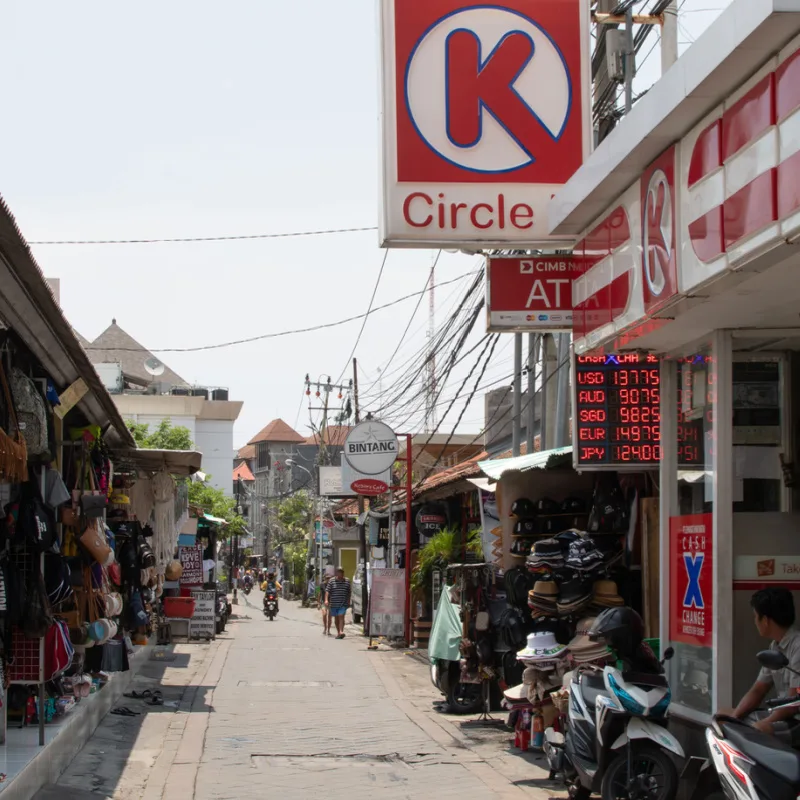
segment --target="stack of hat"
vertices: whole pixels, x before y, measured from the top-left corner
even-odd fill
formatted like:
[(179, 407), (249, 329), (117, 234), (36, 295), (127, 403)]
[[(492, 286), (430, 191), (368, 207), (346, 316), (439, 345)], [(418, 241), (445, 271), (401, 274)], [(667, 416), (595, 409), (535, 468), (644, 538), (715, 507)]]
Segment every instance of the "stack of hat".
[(569, 553), (566, 559), (566, 566), (577, 571), (584, 573), (589, 573), (602, 568), (604, 560), (602, 554), (591, 538), (576, 540), (571, 543), (569, 547)]
[(536, 613), (547, 616), (555, 616), (557, 609), (557, 603), (559, 596), (559, 588), (556, 582), (552, 581), (536, 581), (533, 589), (529, 592), (528, 599), (528, 606)]
[(544, 539), (536, 542), (530, 555), (527, 560), (528, 566), (533, 569), (539, 569), (543, 568), (554, 569), (562, 568), (564, 565), (564, 557), (560, 542), (555, 539)]
[(530, 704), (528, 697), (528, 686), (523, 683), (516, 686), (511, 687), (503, 691), (505, 700), (504, 704), (507, 709), (512, 710), (516, 708), (527, 708)]
[(562, 682), (556, 662), (550, 666), (546, 665), (543, 666), (539, 665), (526, 667), (523, 673), (523, 684), (527, 690), (527, 698), (533, 703), (540, 703), (546, 699), (549, 695), (550, 691), (560, 686)]
[(560, 659), (566, 655), (566, 646), (559, 644), (553, 632), (545, 631), (528, 634), (526, 648), (517, 652), (517, 658), (526, 663), (538, 666)]
[(578, 665), (607, 660), (611, 656), (607, 647), (602, 643), (594, 642), (589, 639), (588, 633), (592, 626), (595, 620), (594, 618), (587, 618), (581, 620), (577, 625), (575, 637), (569, 642), (568, 649), (573, 659)]
[(594, 583), (593, 592), (592, 605), (601, 609), (616, 607), (621, 607), (625, 605), (623, 598), (619, 595), (617, 585), (614, 581), (608, 580), (599, 580)]
[(572, 579), (562, 583), (559, 598), (557, 604), (557, 609), (560, 615), (564, 616), (578, 613), (588, 606), (592, 599), (592, 583), (579, 575)]

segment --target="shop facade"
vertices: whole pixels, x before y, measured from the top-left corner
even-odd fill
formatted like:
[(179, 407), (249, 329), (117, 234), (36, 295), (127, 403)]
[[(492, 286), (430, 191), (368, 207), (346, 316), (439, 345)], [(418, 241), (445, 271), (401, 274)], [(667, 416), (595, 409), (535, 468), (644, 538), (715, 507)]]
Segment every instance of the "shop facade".
[(670, 667), (674, 716), (703, 723), (715, 709), (733, 706), (757, 676), (755, 653), (765, 645), (755, 631), (748, 602), (754, 590), (767, 585), (787, 585), (800, 601), (796, 451), (796, 390), (800, 336), (799, 295), (800, 183), (800, 3), (765, 0), (735, 0), (595, 151), (550, 205), (551, 232), (577, 235), (581, 276), (573, 282), (574, 346), (578, 357), (627, 352), (659, 359), (659, 505), (660, 639), (676, 648)]

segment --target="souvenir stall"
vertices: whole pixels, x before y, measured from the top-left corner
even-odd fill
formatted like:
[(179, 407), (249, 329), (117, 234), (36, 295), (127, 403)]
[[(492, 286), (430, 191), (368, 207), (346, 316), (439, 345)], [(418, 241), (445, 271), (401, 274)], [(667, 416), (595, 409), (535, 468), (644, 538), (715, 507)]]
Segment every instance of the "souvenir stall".
[[(499, 524), (493, 531), (493, 553), (502, 567), (507, 607), (500, 620), (500, 641), (509, 649), (504, 659), (506, 683), (505, 702), (517, 727), (516, 743), (526, 750), (533, 743), (537, 747), (543, 731), (558, 715), (549, 694), (559, 688), (564, 673), (580, 663), (605, 663), (608, 652), (589, 643), (585, 633), (597, 614), (608, 608), (626, 605), (643, 612), (640, 505), (643, 497), (654, 492), (646, 474), (580, 473), (573, 469), (571, 447), (516, 458), (481, 462), (482, 471), (495, 483)], [(511, 670), (512, 654), (521, 669)]]

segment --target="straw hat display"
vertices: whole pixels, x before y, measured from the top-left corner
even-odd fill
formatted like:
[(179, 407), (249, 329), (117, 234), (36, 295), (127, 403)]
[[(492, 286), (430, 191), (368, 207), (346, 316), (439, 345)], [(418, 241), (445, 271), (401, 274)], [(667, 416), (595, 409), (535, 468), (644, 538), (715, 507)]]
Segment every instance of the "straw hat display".
[(568, 649), (574, 662), (578, 665), (607, 660), (610, 656), (610, 652), (604, 644), (591, 641), (588, 634), (595, 620), (594, 616), (580, 620), (577, 625), (575, 637), (569, 642)]
[(625, 605), (623, 598), (619, 594), (617, 585), (614, 581), (608, 580), (599, 580), (594, 583), (592, 605), (602, 608), (621, 607)]
[(555, 613), (557, 609), (557, 603), (559, 595), (559, 589), (558, 584), (554, 581), (536, 581), (533, 589), (529, 592), (528, 599), (528, 605), (534, 611), (546, 615)]

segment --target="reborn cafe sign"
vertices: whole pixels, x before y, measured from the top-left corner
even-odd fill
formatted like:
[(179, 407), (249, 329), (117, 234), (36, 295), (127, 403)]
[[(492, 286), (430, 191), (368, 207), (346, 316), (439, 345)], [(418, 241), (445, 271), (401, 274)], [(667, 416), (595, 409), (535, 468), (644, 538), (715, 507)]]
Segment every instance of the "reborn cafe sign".
[(549, 236), (546, 209), (553, 195), (581, 165), (589, 143), (588, 91), (588, 3), (578, 0), (500, 0), (496, 5), (475, 5), (464, 0), (381, 0), (383, 191), (380, 238), (383, 246), (443, 246), (453, 243), (491, 245), (573, 242)]

